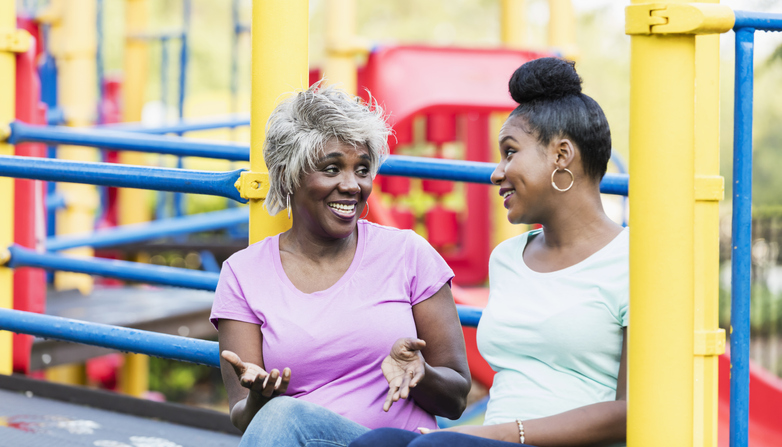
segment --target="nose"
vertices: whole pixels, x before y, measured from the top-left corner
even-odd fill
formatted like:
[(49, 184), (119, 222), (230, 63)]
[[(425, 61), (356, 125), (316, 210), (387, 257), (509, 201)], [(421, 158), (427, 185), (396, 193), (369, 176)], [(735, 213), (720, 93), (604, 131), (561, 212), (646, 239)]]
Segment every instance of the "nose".
[(360, 193), (361, 189), (355, 174), (351, 172), (348, 172), (343, 175), (341, 180), (338, 186), (339, 191), (346, 194), (355, 195)]
[(490, 177), (492, 183), (496, 185), (500, 185), (505, 178), (504, 169), (504, 163), (499, 163), (495, 168)]

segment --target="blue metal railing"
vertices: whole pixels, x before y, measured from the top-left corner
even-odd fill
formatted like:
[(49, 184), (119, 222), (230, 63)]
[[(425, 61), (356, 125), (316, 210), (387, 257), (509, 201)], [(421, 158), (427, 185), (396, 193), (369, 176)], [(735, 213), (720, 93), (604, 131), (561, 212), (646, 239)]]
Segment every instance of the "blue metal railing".
[[(101, 130), (81, 130), (67, 127), (30, 125), (15, 121), (11, 126), (11, 135), (8, 139), (9, 144), (16, 144), (24, 142), (41, 142), (49, 144), (62, 144), (91, 146), (117, 150), (126, 150), (159, 153), (181, 156), (191, 156), (238, 161), (249, 161), (250, 147), (245, 144), (207, 142), (184, 138), (153, 135), (141, 135), (136, 133)], [(457, 181), (491, 184), (490, 176), (496, 165), (491, 163), (391, 155), (384, 161), (379, 170), (379, 174), (442, 180)], [(628, 195), (628, 176), (624, 174), (606, 174), (601, 183), (601, 192), (607, 194)], [(83, 173), (87, 178), (89, 173), (83, 169)]]
[(730, 447), (746, 447), (748, 443), (749, 402), (750, 315), (751, 289), (752, 173), (752, 146), (754, 55), (754, 31), (782, 31), (782, 14), (775, 14), (734, 11), (736, 20), (734, 25), (735, 39), (734, 140), (732, 201), (732, 232), (731, 329), (730, 340), (731, 352), (730, 397)]
[(30, 179), (143, 189), (211, 195), (224, 197), (240, 202), (245, 203), (234, 185), (242, 170), (222, 172), (203, 171), (100, 163), (80, 162), (32, 157), (0, 156), (0, 176)]
[(48, 251), (57, 251), (80, 247), (102, 248), (166, 237), (225, 228), (231, 226), (246, 223), (249, 218), (249, 208), (241, 207), (206, 213), (197, 214), (181, 217), (159, 220), (153, 222), (127, 225), (101, 230), (88, 234), (64, 235), (47, 239), (45, 246)]

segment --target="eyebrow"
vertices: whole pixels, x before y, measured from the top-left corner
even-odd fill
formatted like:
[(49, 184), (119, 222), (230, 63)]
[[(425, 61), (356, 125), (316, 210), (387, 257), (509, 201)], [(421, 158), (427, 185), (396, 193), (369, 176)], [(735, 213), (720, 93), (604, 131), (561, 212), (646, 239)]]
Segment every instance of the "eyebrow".
[(515, 142), (517, 142), (517, 140), (512, 136), (509, 135), (502, 138), (499, 143), (501, 144), (508, 140), (512, 140)]
[[(333, 152), (328, 154), (327, 154), (322, 157), (318, 160), (318, 163), (325, 161), (330, 158), (342, 158), (344, 157), (343, 153), (339, 152)], [(371, 157), (367, 154), (361, 154), (359, 157), (364, 160), (371, 161)]]
[(321, 157), (318, 161), (318, 163), (322, 162), (330, 158), (342, 158), (343, 154), (339, 152), (332, 152)]

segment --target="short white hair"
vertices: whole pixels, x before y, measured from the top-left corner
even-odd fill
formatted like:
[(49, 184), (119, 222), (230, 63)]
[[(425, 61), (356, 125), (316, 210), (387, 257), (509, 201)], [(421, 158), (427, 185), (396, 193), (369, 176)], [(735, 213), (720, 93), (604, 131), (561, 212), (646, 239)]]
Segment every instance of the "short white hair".
[(270, 188), (264, 204), (272, 216), (286, 208), (286, 196), (296, 190), (305, 174), (314, 170), (316, 162), (323, 153), (325, 143), (334, 138), (354, 146), (363, 145), (369, 151), (371, 177), (375, 176), (388, 151), (388, 138), (391, 132), (382, 108), (370, 95), (369, 103), (330, 86), (324, 88), (319, 81), (306, 90), (297, 93), (286, 99), (274, 109), (268, 121), (263, 151), (269, 174)]

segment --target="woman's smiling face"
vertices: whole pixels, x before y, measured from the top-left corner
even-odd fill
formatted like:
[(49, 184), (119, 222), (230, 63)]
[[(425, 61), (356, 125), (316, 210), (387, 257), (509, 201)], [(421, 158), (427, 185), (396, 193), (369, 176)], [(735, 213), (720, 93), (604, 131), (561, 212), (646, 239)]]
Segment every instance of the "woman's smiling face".
[(492, 182), (500, 186), (499, 194), (503, 197), (505, 207), (508, 211), (508, 220), (513, 224), (527, 223), (539, 223), (547, 198), (551, 192), (550, 177), (555, 165), (552, 161), (547, 159), (548, 151), (539, 142), (535, 136), (528, 133), (523, 129), (524, 122), (521, 117), (511, 117), (504, 124), (499, 135), (499, 148), (501, 160), (491, 176)]
[(308, 230), (321, 237), (332, 239), (349, 237), (355, 229), (357, 221), (366, 206), (366, 201), (372, 190), (372, 177), (370, 171), (370, 159), (368, 149), (362, 145), (354, 146), (336, 139), (331, 139), (324, 146), (323, 154), (316, 164), (314, 171), (305, 174), (300, 185), (291, 197), (291, 203), (294, 213), (294, 222), (298, 219)]

